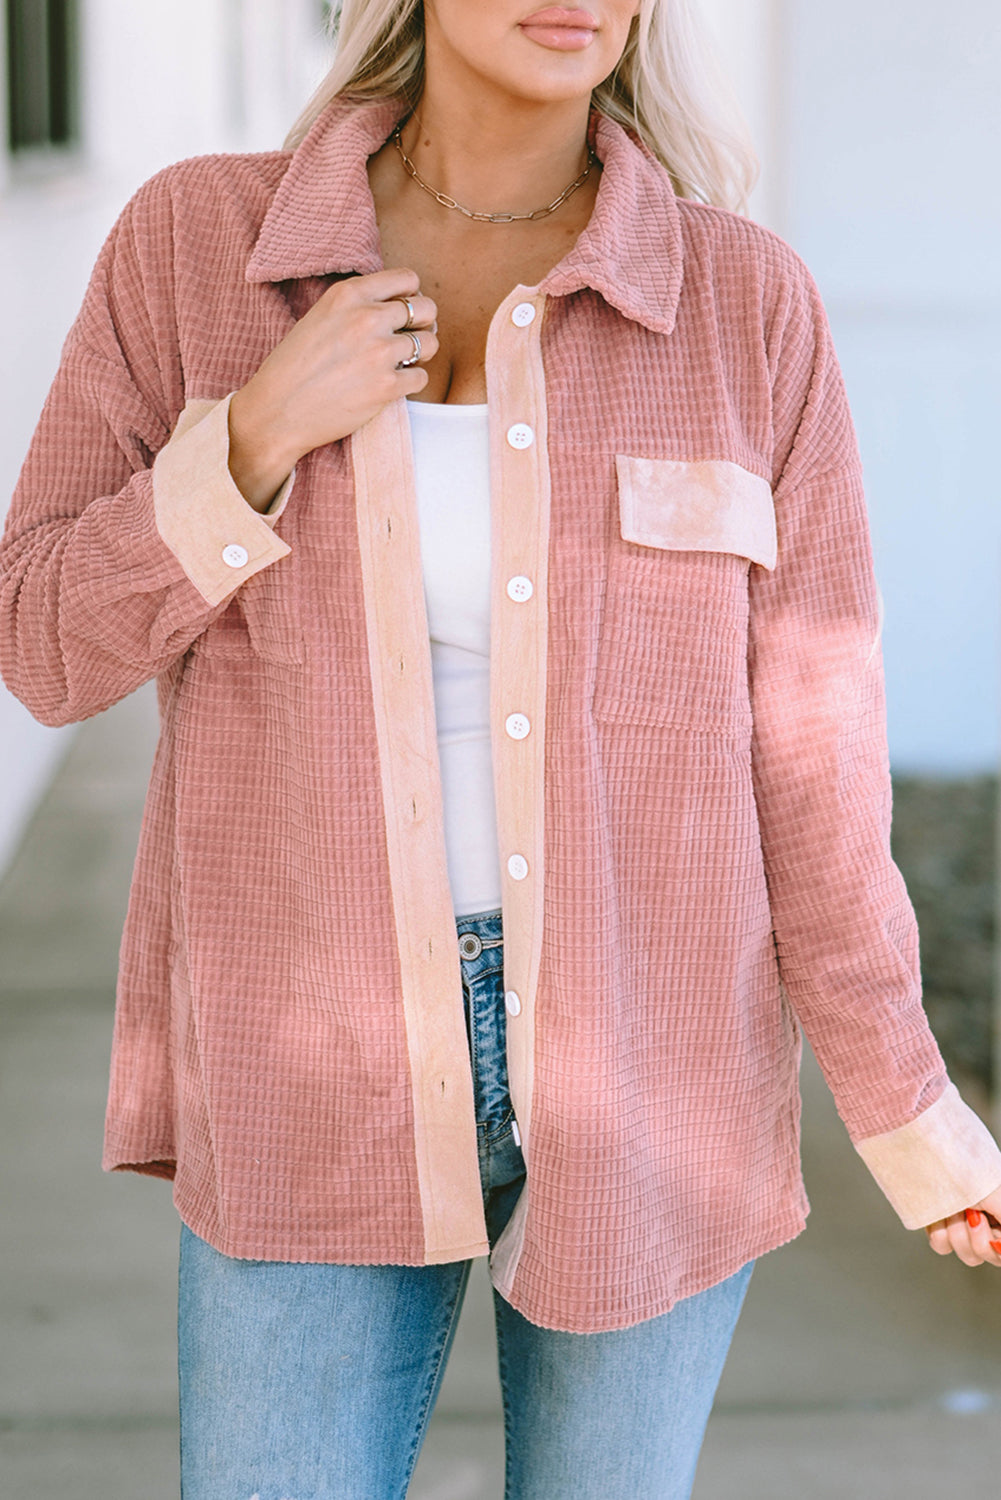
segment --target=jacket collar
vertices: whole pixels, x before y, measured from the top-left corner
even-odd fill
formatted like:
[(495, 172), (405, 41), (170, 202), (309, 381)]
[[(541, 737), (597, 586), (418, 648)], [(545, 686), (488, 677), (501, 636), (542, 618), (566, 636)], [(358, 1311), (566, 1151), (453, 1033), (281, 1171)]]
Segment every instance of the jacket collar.
[[(378, 229), (366, 169), (367, 159), (384, 143), (403, 111), (397, 100), (360, 104), (337, 100), (324, 110), (293, 154), (262, 224), (245, 276), (251, 282), (269, 282), (335, 273), (368, 274), (382, 268)], [(669, 174), (630, 133), (596, 110), (591, 117), (591, 141), (604, 169), (592, 216), (571, 252), (540, 282), (539, 291), (558, 297), (591, 287), (623, 315), (659, 333), (671, 333), (675, 320), (683, 276), (681, 216)]]

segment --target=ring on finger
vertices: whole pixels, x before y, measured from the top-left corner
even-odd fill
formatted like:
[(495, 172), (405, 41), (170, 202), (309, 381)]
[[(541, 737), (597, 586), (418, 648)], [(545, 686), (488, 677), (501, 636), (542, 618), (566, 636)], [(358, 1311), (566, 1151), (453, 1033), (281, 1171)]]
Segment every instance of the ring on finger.
[(412, 354), (406, 359), (398, 362), (396, 369), (404, 369), (409, 368), (417, 364), (421, 360), (422, 349), (420, 340), (416, 333), (408, 330), (401, 330), (410, 338), (414, 346)]
[(414, 326), (415, 322), (415, 312), (413, 303), (410, 298), (402, 295), (393, 300), (398, 300), (405, 306), (407, 313), (406, 321), (398, 331), (401, 332), (410, 332)]

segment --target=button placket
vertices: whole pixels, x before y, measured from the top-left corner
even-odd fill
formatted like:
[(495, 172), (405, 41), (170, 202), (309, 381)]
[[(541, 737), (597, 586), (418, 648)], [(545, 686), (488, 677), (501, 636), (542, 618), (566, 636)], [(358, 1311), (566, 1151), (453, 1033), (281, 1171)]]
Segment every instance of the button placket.
[(510, 1021), (507, 1034), (510, 1091), (521, 1134), (529, 1138), (534, 1054), (533, 998), (541, 954), (543, 880), (544, 750), (547, 614), (546, 600), (550, 505), (544, 370), (540, 344), (545, 297), (520, 287), (492, 321), (488, 342), (488, 382), (502, 392), (494, 411), (494, 487), (492, 491), (494, 584), (492, 626), (491, 719), (494, 726), (494, 769), (506, 941), (504, 952), (505, 1008)]

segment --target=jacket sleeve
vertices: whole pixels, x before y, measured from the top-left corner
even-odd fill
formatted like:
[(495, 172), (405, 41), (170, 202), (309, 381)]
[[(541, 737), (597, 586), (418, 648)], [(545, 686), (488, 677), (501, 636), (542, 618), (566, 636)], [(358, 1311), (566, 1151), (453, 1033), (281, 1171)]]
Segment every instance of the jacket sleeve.
[(39, 720), (52, 726), (85, 719), (122, 698), (183, 654), (245, 580), (290, 552), (273, 528), (294, 480), (291, 475), (263, 518), (246, 503), (229, 474), (228, 398), (195, 404), (172, 424), (168, 377), (180, 364), (177, 350), (151, 322), (150, 289), (158, 307), (170, 304), (169, 174), (161, 174), (141, 188), (120, 216), (101, 250), (20, 474), (0, 547), (0, 670), (7, 684)]
[(904, 882), (890, 854), (891, 795), (880, 640), (880, 603), (874, 575), (859, 451), (827, 319), (812, 277), (799, 261), (771, 344), (776, 470), (773, 480), (779, 555), (774, 571), (751, 569), (749, 670), (753, 715), (753, 773), (775, 940), (783, 986), (821, 1065), (853, 1144), (906, 1227), (919, 1228), (976, 1202), (1001, 1185), (1001, 1150), (951, 1082), (922, 1007), (917, 925)]

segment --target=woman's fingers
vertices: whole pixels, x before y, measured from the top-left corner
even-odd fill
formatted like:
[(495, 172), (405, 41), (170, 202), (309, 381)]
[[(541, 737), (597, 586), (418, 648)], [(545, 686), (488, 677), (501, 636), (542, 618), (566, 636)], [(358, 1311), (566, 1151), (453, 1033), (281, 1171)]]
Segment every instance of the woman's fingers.
[(971, 1243), (970, 1230), (964, 1215), (954, 1215), (948, 1222), (948, 1231), (954, 1252), (963, 1263), (972, 1266), (980, 1264), (982, 1258), (977, 1252)]
[(1001, 1233), (989, 1221), (987, 1215), (974, 1208), (926, 1226), (930, 1247), (937, 1253), (943, 1255), (954, 1253), (966, 1264), (972, 1266), (987, 1264), (1001, 1267), (1001, 1249), (995, 1249), (994, 1245), (1001, 1247)]
[[(385, 336), (397, 370), (423, 365), (432, 358), (439, 348), (437, 333), (437, 306), (433, 300), (414, 289), (413, 295), (391, 295), (383, 299), (371, 298), (371, 292), (380, 290), (383, 284), (381, 279), (398, 273), (375, 273), (367, 277), (355, 278), (354, 291), (364, 290), (370, 313), (375, 319), (378, 331)], [(396, 284), (390, 279), (389, 286)]]
[(941, 1220), (925, 1227), (931, 1249), (940, 1255), (947, 1255), (953, 1252), (947, 1228), (947, 1221)]
[(992, 1225), (986, 1213), (974, 1208), (968, 1208), (963, 1215), (972, 1251), (979, 1256), (981, 1262), (1001, 1266), (1001, 1255), (993, 1247), (991, 1242), (1001, 1244), (997, 1228)]
[(419, 279), (416, 272), (408, 268), (392, 268), (360, 276), (351, 276), (334, 283), (323, 295), (329, 297), (337, 287), (347, 288), (362, 301), (383, 302), (404, 295), (412, 299), (420, 292)]
[(371, 273), (363, 276), (349, 276), (332, 283), (320, 300), (336, 306), (347, 302), (356, 307), (373, 306), (386, 313), (386, 331), (391, 332), (402, 327), (408, 320), (408, 301), (415, 312), (412, 320), (414, 328), (431, 327), (437, 316), (437, 308), (432, 299), (421, 293), (417, 273), (406, 268)]

